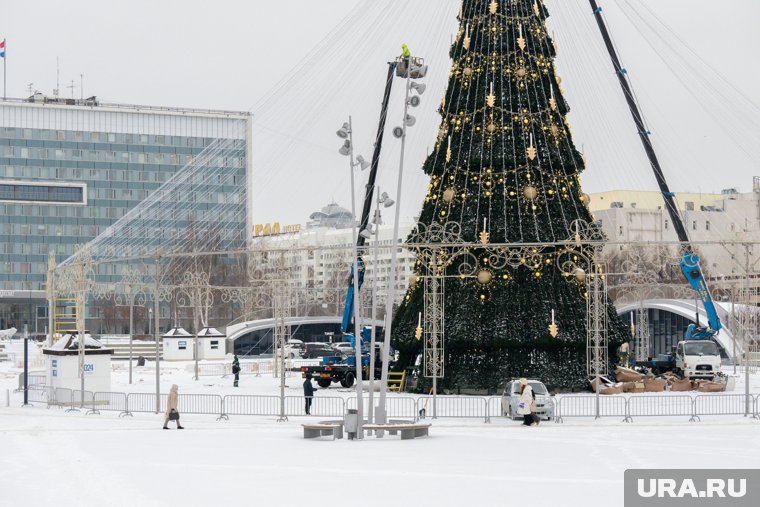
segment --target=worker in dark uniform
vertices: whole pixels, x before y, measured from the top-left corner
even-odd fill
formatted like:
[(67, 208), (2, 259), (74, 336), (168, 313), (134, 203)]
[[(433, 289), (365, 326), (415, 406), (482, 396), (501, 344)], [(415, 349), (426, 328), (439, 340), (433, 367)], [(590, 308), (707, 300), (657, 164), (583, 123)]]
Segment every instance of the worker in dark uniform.
[(235, 387), (239, 387), (239, 374), (241, 369), (240, 366), (239, 360), (236, 354), (234, 357), (232, 365), (232, 372), (234, 376), (234, 381), (233, 386)]
[(315, 390), (311, 382), (312, 378), (310, 374), (306, 374), (305, 380), (303, 384), (305, 401), (305, 411), (306, 415), (310, 415), (310, 411)]

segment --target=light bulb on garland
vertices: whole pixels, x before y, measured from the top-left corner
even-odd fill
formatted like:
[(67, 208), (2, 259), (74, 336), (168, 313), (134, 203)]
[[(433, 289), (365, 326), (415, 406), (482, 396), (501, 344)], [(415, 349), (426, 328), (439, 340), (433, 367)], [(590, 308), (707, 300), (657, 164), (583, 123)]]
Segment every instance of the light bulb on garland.
[(531, 185), (527, 185), (529, 186), (524, 187), (523, 192), (524, 197), (529, 200), (533, 200), (537, 197), (538, 193), (537, 188)]

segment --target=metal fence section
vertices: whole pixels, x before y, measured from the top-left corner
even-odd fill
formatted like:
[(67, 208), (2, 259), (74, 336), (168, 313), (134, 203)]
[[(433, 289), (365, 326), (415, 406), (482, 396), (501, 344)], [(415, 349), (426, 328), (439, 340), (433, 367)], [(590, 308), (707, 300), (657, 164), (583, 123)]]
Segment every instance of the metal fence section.
[[(313, 398), (310, 414), (311, 416), (332, 417), (344, 417), (346, 403), (344, 398), (339, 397), (315, 396)], [(305, 396), (285, 396), (285, 416), (300, 416), (305, 415)], [(274, 415), (279, 415), (279, 404), (278, 409)]]
[(215, 394), (178, 394), (178, 399), (177, 410), (179, 413), (220, 415), (222, 414), (222, 396)]
[(494, 417), (500, 417), (504, 416), (502, 405), (502, 396), (496, 397), (489, 397), (487, 400), (487, 409), (489, 418)]
[(639, 396), (631, 396), (628, 400), (628, 419), (631, 420), (634, 416), (639, 417), (662, 416), (689, 416), (692, 422), (699, 419), (694, 412), (694, 399), (688, 395), (641, 395)]
[(51, 398), (54, 398), (54, 389), (47, 387), (30, 387), (28, 390), (28, 401), (31, 403), (45, 403), (48, 407), (52, 404), (50, 402)]
[(227, 395), (223, 397), (222, 414), (229, 415), (273, 416), (279, 414), (280, 404), (280, 397), (273, 395)]
[(621, 417), (624, 421), (628, 421), (627, 404), (625, 397), (600, 396), (598, 398), (599, 403), (598, 412), (596, 403), (597, 399), (596, 395), (569, 395), (567, 396), (556, 397), (555, 414), (555, 421), (561, 423), (565, 417)]
[[(154, 413), (156, 406), (156, 393), (129, 393), (127, 402), (130, 412), (137, 412)], [(163, 412), (166, 406), (166, 402), (167, 394), (161, 394), (160, 407), (160, 411)]]
[(119, 417), (128, 415), (132, 415), (128, 406), (128, 397), (126, 393), (110, 392), (94, 392), (92, 400), (92, 410), (119, 411)]
[[(416, 399), (411, 397), (401, 396), (386, 396), (386, 414), (388, 418), (411, 418), (416, 421), (418, 415), (416, 404)], [(354, 395), (346, 400), (346, 409), (357, 409), (357, 399)], [(368, 397), (363, 397), (363, 402), (364, 414), (368, 414), (369, 406), (369, 401)], [(376, 408), (379, 404), (379, 395), (374, 397), (374, 404)]]
[(696, 417), (712, 415), (747, 415), (754, 416), (756, 413), (756, 401), (750, 395), (749, 408), (747, 411), (747, 397), (742, 394), (723, 394), (719, 395), (701, 394), (694, 397), (694, 408), (693, 412)]
[[(37, 386), (46, 386), (47, 376), (38, 374), (29, 374), (27, 377), (27, 381), (28, 387)], [(23, 391), (24, 387), (24, 376), (21, 372), (18, 377), (18, 391)]]
[(468, 418), (483, 418), (485, 422), (490, 422), (488, 407), (488, 399), (483, 397), (443, 396), (436, 396), (435, 399), (431, 396), (422, 396), (417, 399), (417, 413), (421, 415), (423, 409), (425, 417)]
[(204, 364), (198, 364), (198, 376), (218, 376), (222, 377), (231, 374), (231, 364), (230, 366), (220, 363), (208, 363)]

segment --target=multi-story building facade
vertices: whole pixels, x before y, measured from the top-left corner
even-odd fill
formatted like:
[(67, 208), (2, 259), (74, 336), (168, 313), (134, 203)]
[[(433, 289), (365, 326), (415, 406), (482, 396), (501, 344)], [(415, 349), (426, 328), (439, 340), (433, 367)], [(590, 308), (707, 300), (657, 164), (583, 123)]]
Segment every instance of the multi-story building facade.
[[(194, 210), (214, 207), (225, 199), (223, 193), (245, 187), (246, 209), (250, 211), (251, 159), (251, 115), (245, 112), (182, 109), (99, 103), (94, 97), (85, 100), (53, 99), (36, 94), (28, 99), (0, 100), (0, 328), (29, 326), (30, 331), (44, 332), (47, 323), (45, 293), (48, 252), (54, 251), (57, 263), (74, 254), (75, 245), (87, 244), (194, 160), (220, 138), (228, 142), (212, 156), (199, 157), (211, 170), (222, 164), (229, 167), (233, 175), (227, 187), (217, 186), (214, 192), (200, 192), (192, 198)], [(223, 226), (237, 230), (227, 237), (246, 238), (251, 228), (249, 211), (239, 223), (228, 223)], [(141, 233), (147, 236), (155, 232), (145, 227)]]
[[(702, 264), (707, 276), (716, 282), (720, 280), (743, 275), (745, 264), (753, 265), (760, 257), (760, 249), (746, 249), (741, 243), (760, 242), (760, 178), (755, 178), (753, 192), (740, 193), (734, 189), (727, 189), (718, 194), (676, 194), (682, 220), (692, 243), (703, 258)], [(595, 218), (600, 224), (611, 243), (637, 243), (678, 242), (677, 235), (659, 192), (613, 191), (590, 195), (590, 207)]]

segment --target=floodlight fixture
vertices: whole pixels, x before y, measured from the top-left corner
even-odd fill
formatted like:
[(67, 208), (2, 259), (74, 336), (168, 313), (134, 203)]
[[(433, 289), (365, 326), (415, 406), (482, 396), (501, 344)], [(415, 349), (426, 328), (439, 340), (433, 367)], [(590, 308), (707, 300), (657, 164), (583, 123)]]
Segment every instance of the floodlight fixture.
[(348, 122), (345, 122), (342, 126), (336, 133), (337, 136), (343, 139), (347, 139), (349, 137), (350, 131), (350, 126)]
[(351, 142), (347, 139), (346, 139), (343, 146), (339, 149), (339, 153), (342, 155), (347, 156), (350, 154), (351, 146)]
[(410, 97), (409, 101), (409, 105), (412, 107), (417, 107), (421, 104), (421, 100), (419, 96), (414, 95)]
[(394, 137), (399, 138), (403, 137), (404, 133), (404, 129), (402, 127), (398, 126), (396, 127), (394, 127), (392, 132), (394, 136)]
[(416, 118), (413, 116), (409, 114), (407, 114), (405, 118), (405, 123), (407, 127), (412, 127), (416, 122)]
[(421, 95), (425, 93), (426, 88), (426, 84), (414, 82), (411, 82), (409, 86), (410, 90), (414, 90), (419, 95)]
[(394, 200), (390, 198), (386, 192), (383, 192), (380, 197), (379, 202), (384, 205), (385, 208), (389, 208), (395, 204)]
[(358, 234), (362, 237), (366, 239), (371, 239), (373, 232), (370, 224), (369, 226), (368, 224), (367, 228), (364, 229)]
[(358, 155), (356, 159), (356, 164), (360, 166), (362, 171), (367, 169), (370, 167), (370, 163), (366, 161), (362, 155)]

